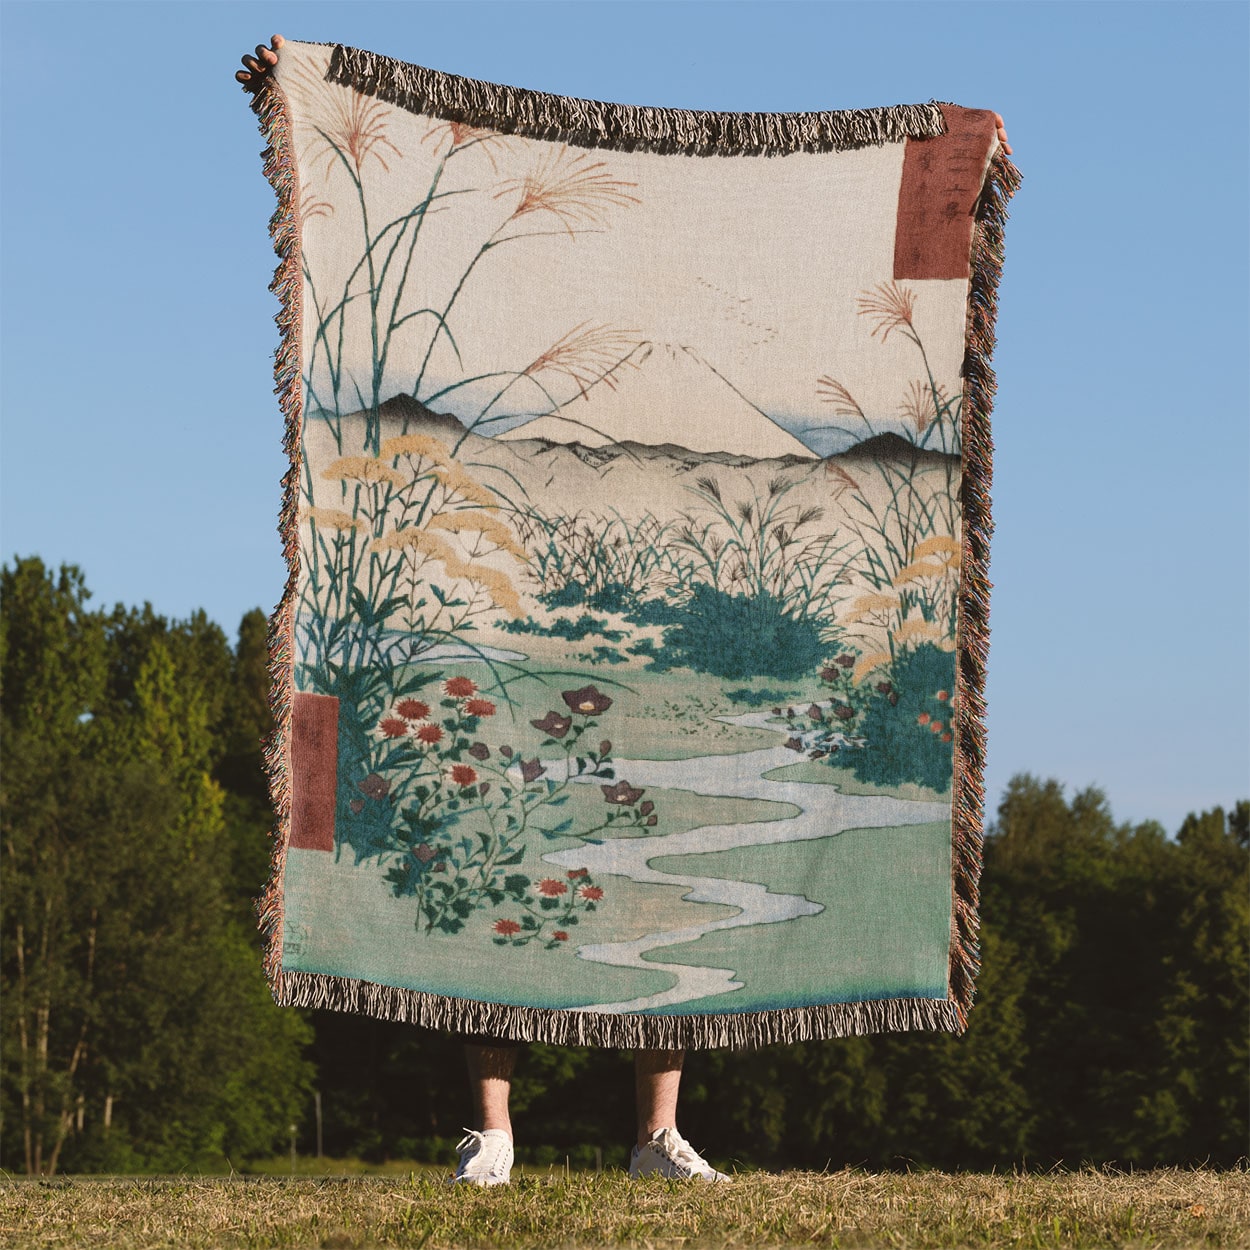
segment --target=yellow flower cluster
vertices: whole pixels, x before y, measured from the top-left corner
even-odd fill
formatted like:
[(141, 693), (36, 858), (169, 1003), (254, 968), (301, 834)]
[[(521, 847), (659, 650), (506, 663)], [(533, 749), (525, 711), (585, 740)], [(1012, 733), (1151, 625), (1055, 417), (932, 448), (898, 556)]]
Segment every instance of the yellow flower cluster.
[(453, 461), (447, 465), (436, 468), (435, 472), (442, 482), (444, 489), (448, 496), (455, 496), (462, 500), (475, 503), (484, 508), (498, 508), (498, 503), (494, 495), (465, 472), (459, 464)]
[(959, 545), (953, 538), (942, 535), (934, 535), (918, 544), (915, 548), (913, 554), (917, 559), (945, 552), (944, 564), (949, 565), (959, 564), (961, 552)]
[(451, 455), (447, 446), (440, 441), (430, 436), (418, 434), (408, 434), (389, 438), (382, 443), (380, 449), (380, 457), (386, 459), (397, 459), (400, 455), (430, 460), (436, 464), (447, 466), (451, 463)]
[(898, 609), (899, 601), (897, 595), (883, 594), (870, 594), (859, 598), (852, 604), (850, 613), (840, 619), (845, 623), (854, 623), (875, 612)]
[(370, 543), (370, 549), (375, 551), (384, 550), (414, 551), (429, 558), (438, 560), (446, 565), (459, 562), (459, 558), (442, 538), (426, 529), (415, 527), (390, 530)]
[(509, 578), (501, 571), (490, 567), (461, 564), (453, 574), (480, 585), (490, 596), (495, 605), (516, 617), (523, 615), (519, 595)]
[(317, 507), (308, 507), (303, 510), (302, 515), (304, 520), (312, 522), (318, 527), (342, 530), (360, 530), (366, 527), (362, 519), (353, 517), (345, 512), (333, 509)]
[(450, 578), (476, 583), (486, 591), (495, 605), (515, 616), (523, 615), (519, 595), (510, 579), (502, 571), (479, 564), (467, 562), (442, 538), (428, 528), (411, 527), (390, 531), (372, 542), (370, 550), (389, 550), (410, 551), (440, 562)]
[(471, 531), (479, 533), (498, 548), (506, 551), (524, 562), (528, 562), (528, 553), (518, 543), (508, 526), (498, 519), (477, 510), (460, 510), (435, 516), (429, 523), (429, 528), (445, 530), (456, 533)]
[(918, 617), (914, 617), (904, 621), (892, 632), (891, 636), (896, 642), (900, 642), (912, 639), (929, 640), (936, 640), (940, 638), (942, 632), (936, 624)]
[(861, 657), (852, 671), (852, 680), (854, 685), (860, 685), (866, 676), (877, 668), (891, 663), (893, 656), (888, 652), (878, 652)]
[(371, 484), (386, 482), (397, 488), (407, 485), (407, 479), (396, 470), (382, 463), (378, 459), (358, 456), (340, 458), (331, 463), (320, 475), (326, 480), (355, 480)]

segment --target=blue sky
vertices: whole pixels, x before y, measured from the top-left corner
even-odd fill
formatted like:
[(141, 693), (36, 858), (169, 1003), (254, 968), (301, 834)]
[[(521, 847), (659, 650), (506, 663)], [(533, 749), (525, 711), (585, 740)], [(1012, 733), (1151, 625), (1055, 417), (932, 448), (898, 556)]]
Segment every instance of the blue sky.
[(1158, 819), (1172, 832), (1186, 813), (1250, 793), (1250, 542), (1247, 377), (1248, 7), (1239, 3), (509, 3), (7, 3), (0, 5), (2, 96), (2, 410), (0, 544), (5, 561), (18, 554), (81, 565), (99, 603), (148, 601), (171, 617), (202, 607), (231, 633), (244, 610), (275, 605), (285, 576), (275, 526), (284, 459), (271, 371), (276, 303), (266, 289), (274, 262), (266, 230), (273, 197), (261, 174), (259, 131), (232, 76), (241, 54), (269, 34), (353, 44), (456, 73), (566, 94), (626, 102), (734, 110), (838, 109), (941, 99), (1002, 112), (1024, 184), (1012, 203), (999, 305), (987, 797), (991, 814), (1010, 775), (1020, 771), (1105, 790), (1117, 819)]

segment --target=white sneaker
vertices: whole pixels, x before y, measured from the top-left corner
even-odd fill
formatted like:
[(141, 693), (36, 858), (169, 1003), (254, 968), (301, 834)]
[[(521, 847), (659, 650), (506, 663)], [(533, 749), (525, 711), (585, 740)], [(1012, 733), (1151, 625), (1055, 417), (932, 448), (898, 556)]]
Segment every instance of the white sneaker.
[(481, 1132), (465, 1129), (466, 1136), (456, 1145), (460, 1153), (459, 1164), (451, 1183), (463, 1182), (483, 1186), (510, 1184), (510, 1171), (514, 1158), (513, 1140), (505, 1130), (492, 1129)]
[(631, 1156), (629, 1174), (631, 1178), (652, 1175), (686, 1179), (731, 1180), (729, 1176), (712, 1168), (679, 1133), (675, 1127), (657, 1130), (645, 1147), (634, 1146)]

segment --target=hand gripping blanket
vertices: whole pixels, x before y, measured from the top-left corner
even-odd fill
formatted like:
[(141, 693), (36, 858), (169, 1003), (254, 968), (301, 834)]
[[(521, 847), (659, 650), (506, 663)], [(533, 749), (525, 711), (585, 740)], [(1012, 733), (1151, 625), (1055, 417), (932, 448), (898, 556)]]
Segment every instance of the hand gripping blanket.
[(991, 353), (1006, 204), (1020, 177), (998, 143), (993, 112), (941, 103), (800, 114), (731, 114), (611, 105), (472, 81), (341, 46), (289, 42), (253, 103), (267, 138), (282, 339), (275, 368), (290, 458), (280, 523), (290, 574), (269, 630), (274, 730), (266, 759), (278, 822), (270, 881), (260, 908), (275, 999), (503, 1038), (630, 1047), (742, 1046), (890, 1030), (965, 1028), (976, 976), (989, 581)]

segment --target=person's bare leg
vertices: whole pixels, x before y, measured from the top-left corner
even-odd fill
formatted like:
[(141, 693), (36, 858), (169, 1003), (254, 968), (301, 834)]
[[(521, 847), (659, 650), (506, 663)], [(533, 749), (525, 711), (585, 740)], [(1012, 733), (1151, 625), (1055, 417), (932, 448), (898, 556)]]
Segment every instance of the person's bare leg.
[(685, 1050), (640, 1050), (635, 1052), (636, 1103), (639, 1147), (645, 1146), (658, 1129), (677, 1126), (677, 1103)]
[(512, 1138), (512, 1129), (509, 1112), (509, 1095), (517, 1054), (517, 1047), (496, 1047), (466, 1043), (464, 1048), (468, 1069), (477, 1127), (482, 1132), (493, 1129), (503, 1129)]

